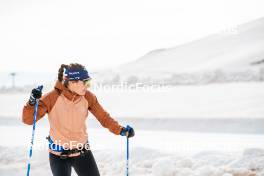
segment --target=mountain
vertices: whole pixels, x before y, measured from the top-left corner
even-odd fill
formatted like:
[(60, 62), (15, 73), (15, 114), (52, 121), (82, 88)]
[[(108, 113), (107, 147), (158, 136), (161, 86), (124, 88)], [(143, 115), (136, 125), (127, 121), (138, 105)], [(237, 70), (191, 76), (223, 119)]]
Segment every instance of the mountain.
[(243, 24), (233, 28), (232, 31), (223, 31), (189, 43), (174, 47), (154, 50), (134, 61), (120, 66), (114, 71), (106, 71), (103, 75), (115, 75), (119, 75), (121, 79), (123, 79), (134, 76), (140, 79), (148, 78), (151, 79), (166, 79), (176, 74), (190, 74), (208, 73), (210, 74), (216, 71), (223, 73), (230, 72), (241, 72), (245, 75), (249, 70), (257, 72), (260, 68), (264, 67), (264, 17), (256, 20)]

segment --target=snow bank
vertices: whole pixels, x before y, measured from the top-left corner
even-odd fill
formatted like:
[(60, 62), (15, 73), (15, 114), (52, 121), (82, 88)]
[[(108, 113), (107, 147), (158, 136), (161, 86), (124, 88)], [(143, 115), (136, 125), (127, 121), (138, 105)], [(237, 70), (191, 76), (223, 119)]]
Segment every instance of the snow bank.
[[(206, 151), (191, 155), (184, 155), (177, 153), (162, 153), (155, 150), (144, 148), (135, 148), (131, 150), (130, 170), (130, 174), (137, 176), (264, 176), (264, 149), (254, 148), (247, 149), (242, 153), (226, 153), (215, 151)], [(0, 147), (0, 175), (10, 175), (17, 176), (25, 173), (27, 157), (25, 154), (26, 149), (22, 147), (12, 148)], [(102, 176), (122, 176), (125, 172), (125, 151), (109, 150), (97, 150), (93, 152), (97, 161), (100, 172)], [(47, 151), (35, 153), (34, 152), (32, 164), (32, 175), (44, 176), (51, 175), (48, 162)]]

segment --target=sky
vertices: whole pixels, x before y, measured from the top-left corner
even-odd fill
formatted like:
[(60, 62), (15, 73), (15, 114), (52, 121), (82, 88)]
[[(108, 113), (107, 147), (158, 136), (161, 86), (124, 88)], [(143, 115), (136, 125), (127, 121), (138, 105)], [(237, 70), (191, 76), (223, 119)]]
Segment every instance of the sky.
[(238, 25), (264, 16), (264, 2), (260, 0), (177, 0), (98, 0), (94, 1), (86, 0), (82, 1), (78, 0), (47, 0), (43, 1), (35, 0), (0, 0), (0, 72), (56, 72), (61, 64), (80, 63), (86, 66), (88, 70), (94, 71), (116, 67), (120, 65), (137, 59), (149, 52), (156, 49), (172, 47), (201, 38), (210, 34), (235, 28)]

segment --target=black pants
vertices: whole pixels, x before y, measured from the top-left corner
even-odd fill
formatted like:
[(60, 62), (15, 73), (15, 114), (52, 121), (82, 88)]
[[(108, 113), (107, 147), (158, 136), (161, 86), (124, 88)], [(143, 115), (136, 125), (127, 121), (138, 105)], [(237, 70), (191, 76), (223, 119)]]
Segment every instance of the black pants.
[(58, 156), (51, 153), (49, 153), (49, 157), (50, 165), (53, 176), (71, 176), (71, 172), (72, 166), (78, 175), (79, 176), (100, 176), (95, 160), (91, 151), (89, 149), (84, 155), (80, 156), (63, 159), (62, 159)]

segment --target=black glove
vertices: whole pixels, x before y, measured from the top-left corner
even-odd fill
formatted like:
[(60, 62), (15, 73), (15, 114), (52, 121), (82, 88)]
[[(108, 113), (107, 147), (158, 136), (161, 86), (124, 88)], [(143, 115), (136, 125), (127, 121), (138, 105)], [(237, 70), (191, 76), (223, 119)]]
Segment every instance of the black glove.
[(127, 136), (129, 138), (134, 136), (135, 134), (134, 129), (128, 125), (126, 126), (128, 127), (123, 127), (120, 133), (121, 136)]
[(37, 87), (39, 88), (34, 88), (31, 93), (30, 99), (29, 100), (29, 104), (32, 106), (34, 106), (36, 102), (37, 99), (41, 98), (42, 94), (42, 86)]

